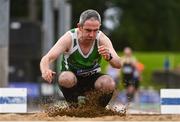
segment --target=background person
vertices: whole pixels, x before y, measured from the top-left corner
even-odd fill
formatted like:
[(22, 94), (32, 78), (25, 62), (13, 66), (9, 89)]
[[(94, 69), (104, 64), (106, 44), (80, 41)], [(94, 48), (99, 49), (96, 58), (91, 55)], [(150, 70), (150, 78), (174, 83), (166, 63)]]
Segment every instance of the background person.
[(138, 90), (139, 84), (141, 77), (141, 73), (144, 67), (142, 66), (144, 65), (139, 62), (138, 62), (134, 55), (133, 56), (132, 49), (129, 47), (125, 47), (123, 53), (124, 51), (124, 53), (121, 59), (122, 67), (121, 71), (123, 84), (126, 89), (128, 101), (132, 101), (134, 97), (135, 92)]

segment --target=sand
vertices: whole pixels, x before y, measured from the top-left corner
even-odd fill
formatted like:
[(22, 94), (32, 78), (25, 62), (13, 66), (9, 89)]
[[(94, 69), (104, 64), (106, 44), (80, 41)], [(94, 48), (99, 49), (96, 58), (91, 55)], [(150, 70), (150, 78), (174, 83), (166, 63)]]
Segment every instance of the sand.
[(58, 116), (50, 117), (45, 113), (31, 113), (27, 114), (0, 114), (0, 121), (34, 121), (180, 121), (180, 116), (178, 115), (166, 115), (154, 114), (156, 115), (150, 114), (152, 115), (144, 114), (129, 114), (124, 116), (120, 116), (116, 115), (110, 116), (92, 117), (93, 118), (85, 117), (78, 117), (62, 116)]
[(7, 114), (9, 113), (0, 114), (0, 121), (142, 121), (180, 121), (180, 115), (165, 115), (150, 113), (151, 112), (148, 113), (136, 112), (136, 114), (132, 114), (127, 112), (125, 114), (121, 114), (117, 113), (107, 110), (103, 107), (103, 108), (98, 106), (97, 102), (100, 94), (96, 92), (91, 92), (91, 93), (87, 95), (88, 101), (84, 104), (81, 106), (75, 108), (65, 109), (59, 109), (59, 106), (54, 106), (50, 105), (45, 107), (43, 111), (36, 112), (32, 113), (18, 113), (14, 114), (12, 113)]

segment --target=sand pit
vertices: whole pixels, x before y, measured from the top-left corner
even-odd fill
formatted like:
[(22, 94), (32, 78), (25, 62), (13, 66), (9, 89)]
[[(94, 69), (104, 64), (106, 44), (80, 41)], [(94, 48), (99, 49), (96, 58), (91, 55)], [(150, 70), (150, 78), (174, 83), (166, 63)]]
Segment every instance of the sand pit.
[(116, 115), (110, 116), (104, 116), (91, 118), (85, 117), (78, 117), (60, 116), (50, 117), (45, 113), (34, 113), (32, 114), (0, 114), (0, 121), (33, 121), (180, 121), (180, 116), (178, 115), (163, 115), (155, 114), (157, 115), (139, 114), (128, 114), (125, 116), (120, 116)]
[[(136, 111), (136, 114), (128, 113), (128, 109), (126, 114), (121, 114), (107, 110), (101, 107), (100, 107), (96, 104), (99, 93), (95, 92), (91, 92), (90, 95), (92, 97), (89, 97), (89, 102), (88, 102), (82, 106), (74, 108), (68, 109), (58, 109), (58, 106), (54, 107), (56, 106), (49, 105), (51, 106), (45, 106), (48, 107), (39, 112), (30, 113), (18, 114), (0, 114), (0, 121), (180, 121), (180, 116), (178, 115), (161, 115), (156, 113), (156, 114), (149, 112), (144, 113), (141, 111)], [(96, 95), (91, 95), (94, 94)]]

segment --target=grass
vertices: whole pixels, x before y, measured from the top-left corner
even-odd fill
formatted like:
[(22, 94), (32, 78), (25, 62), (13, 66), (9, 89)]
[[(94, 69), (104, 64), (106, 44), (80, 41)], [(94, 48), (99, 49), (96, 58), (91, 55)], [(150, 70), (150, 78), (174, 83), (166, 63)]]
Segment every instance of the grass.
[[(142, 86), (147, 87), (152, 86), (157, 89), (161, 89), (160, 88), (165, 86), (165, 84), (157, 84), (156, 82), (152, 81), (152, 73), (156, 70), (163, 70), (164, 68), (164, 61), (166, 57), (168, 57), (170, 62), (170, 69), (173, 69), (179, 66), (180, 66), (180, 53), (163, 52), (134, 52), (134, 54), (139, 61), (144, 64), (145, 69), (144, 70), (142, 75), (143, 79), (141, 83)], [(105, 69), (107, 65), (107, 62), (103, 60), (102, 63), (103, 68), (102, 69), (104, 73), (106, 72)], [(122, 56), (122, 53), (119, 53), (119, 56)]]

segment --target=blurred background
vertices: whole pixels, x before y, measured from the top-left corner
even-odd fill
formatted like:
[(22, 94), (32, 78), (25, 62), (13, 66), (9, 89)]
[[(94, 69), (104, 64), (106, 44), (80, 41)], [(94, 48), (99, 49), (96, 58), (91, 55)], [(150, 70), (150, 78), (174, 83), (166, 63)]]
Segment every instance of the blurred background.
[[(30, 106), (34, 106), (39, 101), (44, 102), (44, 101), (48, 102), (54, 99), (52, 96), (58, 99), (61, 99), (62, 95), (55, 82), (52, 84), (48, 84), (41, 79), (41, 74), (39, 68), (39, 63), (43, 55), (47, 53), (57, 40), (62, 35), (68, 30), (76, 27), (81, 12), (87, 9), (94, 9), (98, 11), (102, 18), (102, 24), (101, 29), (111, 40), (116, 51), (118, 52), (119, 56), (123, 56), (123, 51), (125, 47), (131, 47), (133, 54), (143, 66), (139, 88), (139, 94), (141, 95), (139, 98), (141, 103), (151, 103), (148, 107), (154, 109), (158, 110), (159, 100), (159, 90), (162, 88), (180, 88), (180, 26), (180, 1), (176, 0), (98, 0), (94, 1), (80, 0), (0, 0), (0, 87), (23, 87), (28, 88), (28, 101)], [(121, 71), (117, 71), (119, 75), (118, 83), (117, 87), (119, 91), (123, 91), (125, 89), (122, 85), (122, 80)], [(107, 62), (103, 60), (102, 62), (103, 72), (107, 74)], [(58, 72), (60, 68), (58, 61), (51, 67)], [(122, 95), (118, 95), (117, 99), (122, 99)], [(152, 108), (153, 104), (157, 105), (156, 107)]]

